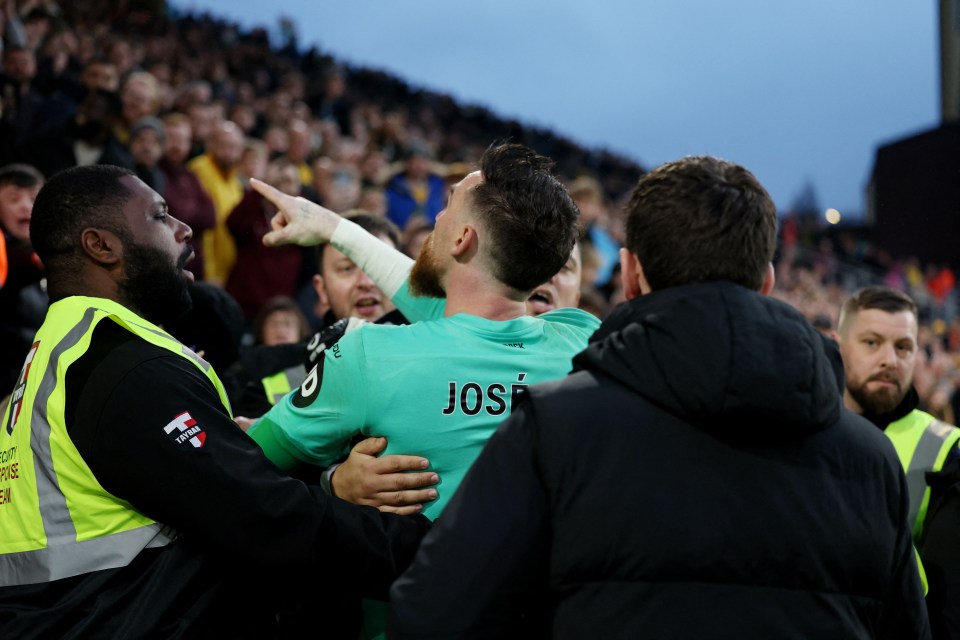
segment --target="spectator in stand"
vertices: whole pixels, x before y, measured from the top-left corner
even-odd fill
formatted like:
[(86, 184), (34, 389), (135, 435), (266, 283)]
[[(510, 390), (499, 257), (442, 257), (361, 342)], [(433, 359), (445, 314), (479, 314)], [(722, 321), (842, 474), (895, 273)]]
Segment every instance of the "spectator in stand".
[(350, 107), (346, 97), (346, 80), (342, 71), (338, 68), (332, 66), (325, 75), (322, 93), (316, 97), (312, 106), (319, 119), (334, 122), (342, 135), (350, 135)]
[(205, 153), (207, 141), (223, 122), (220, 118), (216, 106), (209, 102), (195, 102), (189, 105), (186, 112), (190, 120), (193, 137), (189, 158), (193, 159)]
[(44, 102), (44, 97), (33, 85), (37, 72), (36, 53), (26, 45), (13, 44), (2, 50), (2, 72), (0, 72), (0, 115), (8, 135), (14, 135), (13, 144), (21, 144), (31, 135), (36, 132), (42, 123), (37, 122), (37, 116)]
[(21, 164), (11, 164), (0, 168), (0, 230), (5, 250), (7, 270), (5, 283), (0, 287), (0, 343), (3, 347), (0, 351), (0, 398), (7, 396), (14, 387), (32, 343), (33, 335), (42, 323), (47, 305), (46, 289), (41, 284), (44, 273), (30, 241), (30, 223), (34, 201), (43, 183), (43, 176), (32, 166)]
[(366, 187), (360, 189), (360, 196), (357, 202), (357, 208), (381, 217), (386, 217), (387, 207), (387, 203), (385, 191), (381, 188), (377, 187)]
[[(262, 239), (271, 229), (270, 221), (276, 212), (275, 207), (253, 189), (247, 191), (225, 221), (236, 247), (236, 259), (226, 283), (226, 289), (239, 303), (248, 321), (252, 321), (263, 305), (274, 295), (295, 296), (301, 284), (298, 280), (300, 276), (304, 250), (298, 246), (265, 247)], [(301, 185), (296, 167), (283, 158), (270, 163), (267, 168), (267, 180), (283, 192), (295, 197), (301, 195)]]
[(108, 45), (106, 53), (107, 57), (117, 70), (119, 77), (124, 78), (136, 70), (138, 63), (135, 56), (133, 47), (129, 39), (125, 37), (115, 37)]
[(315, 160), (313, 168), (313, 187), (310, 192), (316, 196), (315, 201), (327, 207), (343, 211), (358, 208), (361, 192), (359, 172), (355, 166), (348, 162), (340, 162), (326, 156), (321, 156)]
[(133, 161), (126, 147), (117, 140), (113, 132), (120, 115), (120, 101), (115, 93), (98, 89), (88, 91), (70, 120), (46, 129), (28, 139), (23, 148), (23, 156), (31, 164), (36, 167), (47, 177), (67, 168), (92, 164), (111, 164), (132, 169)]
[(205, 261), (205, 278), (209, 281), (223, 286), (236, 259), (236, 245), (226, 225), (226, 219), (243, 197), (244, 190), (237, 171), (244, 143), (243, 132), (233, 123), (227, 120), (213, 130), (206, 142), (207, 151), (189, 162), (186, 167), (197, 176), (199, 182), (213, 202), (217, 221), (213, 229), (205, 232), (202, 242)]
[(100, 89), (113, 92), (119, 91), (119, 78), (115, 66), (104, 58), (94, 58), (85, 65), (80, 77), (81, 84), (86, 90), (95, 89)]
[(237, 174), (245, 190), (249, 189), (249, 179), (254, 178), (260, 180), (264, 179), (266, 175), (270, 158), (266, 144), (261, 140), (254, 138), (248, 138), (245, 142), (238, 166)]
[(311, 154), (311, 131), (308, 124), (304, 120), (295, 119), (290, 121), (286, 128), (287, 136), (286, 158), (296, 167), (301, 183), (306, 186), (311, 186), (313, 182), (313, 173), (308, 161)]
[(122, 142), (129, 145), (129, 134), (134, 123), (146, 117), (156, 116), (159, 110), (161, 98), (159, 84), (152, 74), (144, 71), (139, 71), (131, 74), (125, 79), (121, 87), (120, 96), (122, 107), (120, 121), (115, 132), (116, 137)]
[[(163, 174), (166, 186), (164, 197), (168, 204), (172, 215), (190, 226), (198, 240), (205, 231), (212, 229), (216, 223), (216, 215), (213, 203), (201, 185), (195, 174), (186, 168), (186, 163), (192, 144), (192, 132), (189, 118), (181, 113), (170, 113), (163, 118), (164, 132), (164, 153), (158, 165)], [(195, 256), (190, 267), (197, 279), (205, 278), (203, 248), (203, 243), (192, 238), (189, 242), (194, 251)]]
[(584, 176), (575, 180), (570, 186), (570, 193), (581, 212), (581, 224), (585, 231), (583, 242), (590, 245), (599, 261), (595, 279), (590, 283), (602, 289), (609, 283), (614, 267), (619, 263), (619, 244), (607, 230), (608, 214), (604, 201), (604, 195), (600, 184), (595, 178)]
[(287, 132), (285, 128), (278, 125), (271, 125), (265, 129), (263, 136), (263, 141), (267, 146), (270, 158), (275, 158), (286, 154), (289, 142)]
[(43, 3), (28, 2), (23, 4), (29, 8), (24, 17), (23, 22), (28, 46), (35, 51), (40, 49), (43, 44), (51, 34), (53, 29), (53, 20), (59, 15), (59, 8), (55, 2), (51, 2), (48, 7)]
[(955, 310), (956, 300), (954, 294), (956, 283), (954, 274), (947, 264), (941, 266), (929, 265), (926, 285), (932, 299), (935, 318), (940, 319), (948, 323), (952, 320)]
[(99, 89), (116, 93), (119, 88), (119, 81), (115, 67), (104, 58), (93, 58), (84, 66), (80, 72), (78, 81), (67, 80), (61, 83), (61, 86), (46, 98), (40, 112), (41, 128), (56, 125), (72, 117), (75, 113), (78, 105), (87, 91)]
[(385, 187), (387, 199), (387, 217), (401, 229), (421, 219), (433, 226), (438, 213), (444, 208), (447, 196), (445, 179), (432, 171), (433, 154), (425, 144), (420, 142), (413, 142), (407, 146), (402, 171), (388, 180)]
[(284, 296), (275, 296), (266, 302), (259, 311), (253, 322), (254, 345), (274, 346), (300, 343), (306, 340), (310, 334), (308, 321), (294, 299)]
[(388, 170), (384, 156), (381, 150), (374, 146), (370, 146), (363, 154), (359, 162), (359, 168), (361, 176), (362, 188), (375, 188), (382, 189), (386, 179), (385, 174)]
[(3, 0), (0, 4), (0, 49), (15, 47), (25, 47), (29, 46), (29, 41), (24, 23), (20, 16), (16, 0)]
[(129, 148), (136, 175), (146, 184), (159, 194), (165, 197), (166, 189), (166, 180), (163, 172), (159, 167), (159, 162), (163, 156), (164, 144), (164, 125), (162, 121), (152, 116), (147, 116), (133, 123), (129, 133)]
[(255, 135), (255, 129), (257, 126), (257, 114), (253, 106), (247, 104), (239, 103), (232, 106), (228, 115), (229, 119), (238, 125), (247, 137)]
[[(389, 324), (406, 324), (406, 319), (393, 313), (396, 307), (390, 299), (367, 274), (349, 257), (333, 245), (326, 243), (317, 247), (319, 271), (312, 280), (319, 298), (329, 306), (329, 310), (322, 318), (322, 326), (328, 326), (343, 318), (353, 317), (374, 323), (385, 316), (390, 316)], [(385, 244), (388, 248), (397, 249), (400, 243), (400, 233), (391, 222), (363, 211), (348, 211), (343, 216)]]

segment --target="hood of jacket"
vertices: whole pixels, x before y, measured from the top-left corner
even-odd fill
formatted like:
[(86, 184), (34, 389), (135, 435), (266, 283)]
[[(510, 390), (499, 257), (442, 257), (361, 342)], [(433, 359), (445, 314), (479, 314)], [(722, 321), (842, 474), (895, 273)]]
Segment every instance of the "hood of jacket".
[(575, 368), (603, 374), (681, 419), (706, 430), (722, 429), (731, 436), (738, 430), (753, 438), (760, 432), (785, 435), (820, 430), (838, 419), (842, 406), (843, 368), (836, 343), (815, 330), (797, 310), (782, 302), (729, 282), (693, 284), (654, 292), (620, 305), (601, 325), (586, 350), (573, 359)]

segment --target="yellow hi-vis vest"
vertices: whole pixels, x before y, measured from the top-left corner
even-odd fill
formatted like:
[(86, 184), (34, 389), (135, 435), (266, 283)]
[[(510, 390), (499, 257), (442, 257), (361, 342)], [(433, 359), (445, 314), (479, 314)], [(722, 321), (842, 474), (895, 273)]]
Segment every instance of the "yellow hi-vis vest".
[(36, 337), (0, 426), (0, 586), (42, 583), (94, 571), (126, 566), (145, 548), (166, 546), (174, 539), (176, 533), (133, 509), (129, 503), (110, 494), (100, 485), (68, 436), (65, 423), (65, 382), (68, 368), (87, 351), (96, 325), (108, 318), (148, 342), (188, 359), (211, 380), (228, 412), (230, 407), (223, 386), (210, 365), (167, 333), (121, 305), (106, 299), (74, 296), (53, 303)]
[(297, 365), (283, 370), (262, 379), (262, 383), (267, 399), (271, 405), (275, 405), (287, 394), (293, 389), (298, 387), (302, 384), (306, 377), (306, 373), (305, 368), (301, 365)]
[(930, 490), (927, 484), (925, 474), (929, 471), (937, 472), (941, 470), (949, 452), (960, 439), (960, 429), (938, 420), (931, 415), (919, 410), (914, 410), (902, 418), (889, 424), (884, 432), (894, 445), (906, 475), (909, 495), (910, 515), (914, 540), (918, 540), (922, 531), (930, 497)]

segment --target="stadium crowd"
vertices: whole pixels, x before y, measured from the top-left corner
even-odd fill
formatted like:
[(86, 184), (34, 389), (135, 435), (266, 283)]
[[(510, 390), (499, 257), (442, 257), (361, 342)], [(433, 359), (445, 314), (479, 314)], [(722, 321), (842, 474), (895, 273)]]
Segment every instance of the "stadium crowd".
[[(419, 89), (380, 71), (345, 65), (316, 48), (300, 51), (293, 29), (274, 47), (265, 29), (244, 32), (235, 25), (208, 15), (178, 15), (162, 2), (98, 2), (58, 3), (52, 0), (6, 1), (4, 9), (0, 166), (24, 162), (48, 177), (60, 169), (93, 161), (128, 166), (169, 201), (172, 212), (194, 228), (196, 257), (191, 266), (197, 278), (223, 286), (242, 308), (244, 347), (253, 340), (253, 319), (274, 295), (294, 297), (314, 330), (327, 310), (309, 285), (317, 266), (313, 254), (295, 249), (264, 249), (258, 240), (267, 229), (260, 199), (246, 185), (251, 176), (277, 184), (340, 212), (356, 209), (387, 217), (401, 229), (401, 246), (412, 256), (445, 202), (448, 187), (466, 174), (492, 139), (527, 144), (553, 159), (580, 207), (583, 225), (581, 306), (602, 317), (621, 299), (617, 283), (617, 248), (623, 244), (622, 205), (642, 169), (636, 163), (603, 151), (590, 151), (549, 131), (499, 118), (486, 108), (459, 104), (449, 96)], [(949, 421), (959, 380), (960, 335), (954, 277), (948, 266), (923, 265), (917, 256), (895, 261), (869, 244), (846, 237), (830, 241), (809, 228), (800, 233), (788, 223), (782, 230), (776, 294), (814, 320), (835, 327), (841, 301), (860, 286), (881, 282), (909, 293), (921, 307), (921, 338), (926, 356), (920, 374), (923, 404)], [(4, 339), (20, 342), (4, 360), (3, 383), (9, 387), (43, 315), (42, 297), (34, 288), (42, 276), (29, 250), (19, 245), (29, 237), (13, 211), (5, 224), (10, 282), (1, 295)], [(90, 104), (101, 98), (100, 111)]]
[[(291, 23), (277, 39), (206, 14), (180, 14), (162, 1), (1, 0), (0, 117), (0, 387), (5, 405), (25, 373), (23, 364), (48, 313), (47, 271), (31, 243), (31, 213), (37, 196), (52, 177), (75, 166), (110, 165), (124, 168), (163, 198), (171, 216), (191, 227), (176, 237), (192, 248), (193, 308), (185, 318), (169, 318), (162, 327), (213, 365), (239, 423), (281, 468), (295, 466), (279, 442), (292, 437), (279, 424), (304, 418), (281, 400), (293, 389), (310, 387), (310, 367), (323, 369), (324, 350), (353, 331), (358, 319), (389, 326), (443, 316), (443, 307), (425, 308), (407, 298), (406, 277), (416, 283), (415, 259), (435, 241), (437, 218), (494, 152), (491, 142), (508, 140), (552, 159), (553, 170), (579, 212), (578, 239), (558, 273), (545, 282), (514, 287), (529, 293), (524, 304), (530, 316), (577, 306), (595, 318), (568, 320), (576, 337), (544, 351), (562, 363), (548, 363), (526, 383), (556, 379), (601, 320), (612, 318), (636, 293), (621, 271), (621, 249), (629, 246), (627, 213), (634, 186), (647, 171), (632, 161), (607, 152), (586, 149), (550, 131), (499, 118), (487, 108), (460, 104), (449, 96), (418, 88), (380, 71), (345, 64), (315, 47), (302, 51)], [(778, 227), (771, 296), (787, 303), (824, 334), (836, 339), (847, 300), (862, 288), (879, 284), (907, 294), (916, 304), (918, 355), (912, 377), (920, 409), (951, 425), (960, 411), (960, 316), (954, 275), (949, 266), (928, 264), (914, 256), (895, 258), (850, 233), (813, 224), (802, 228), (786, 214)], [(348, 482), (379, 453), (397, 453), (386, 444), (360, 440), (360, 430), (340, 439), (362, 448), (346, 457), (312, 451), (301, 458), (318, 465), (303, 478), (358, 503), (385, 506)], [(289, 197), (301, 197), (321, 210), (341, 213), (316, 250), (309, 243), (263, 242), (277, 228), (275, 214), (297, 221)], [(396, 511), (434, 516), (451, 494), (423, 509), (413, 504), (436, 499), (435, 476), (408, 472), (406, 502)], [(385, 631), (385, 612), (364, 601), (365, 634)], [(281, 615), (287, 635), (296, 635), (311, 618), (298, 609)], [(406, 453), (443, 457), (443, 448)], [(419, 459), (403, 461), (407, 471), (421, 470)], [(466, 467), (447, 476), (457, 483)]]

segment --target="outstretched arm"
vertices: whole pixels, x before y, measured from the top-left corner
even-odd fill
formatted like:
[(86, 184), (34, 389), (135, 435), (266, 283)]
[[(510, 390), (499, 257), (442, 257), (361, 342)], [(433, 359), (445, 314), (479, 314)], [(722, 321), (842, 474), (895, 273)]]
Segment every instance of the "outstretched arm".
[[(329, 344), (300, 387), (287, 395), (246, 431), (261, 447), (269, 459), (282, 469), (291, 470), (303, 461), (323, 467), (334, 463), (348, 451), (351, 438), (360, 431), (366, 420), (366, 394), (361, 391), (366, 389), (362, 332), (358, 330), (346, 334)], [(333, 353), (329, 347), (335, 342), (339, 349)]]
[(332, 211), (303, 198), (285, 194), (261, 181), (252, 179), (251, 186), (276, 206), (278, 211), (271, 221), (272, 230), (263, 237), (266, 246), (293, 244), (308, 246), (329, 242), (355, 262), (394, 302), (403, 314), (411, 321), (439, 318), (444, 314), (445, 300), (411, 296), (406, 285), (414, 261), (403, 253), (391, 247), (362, 228)]

